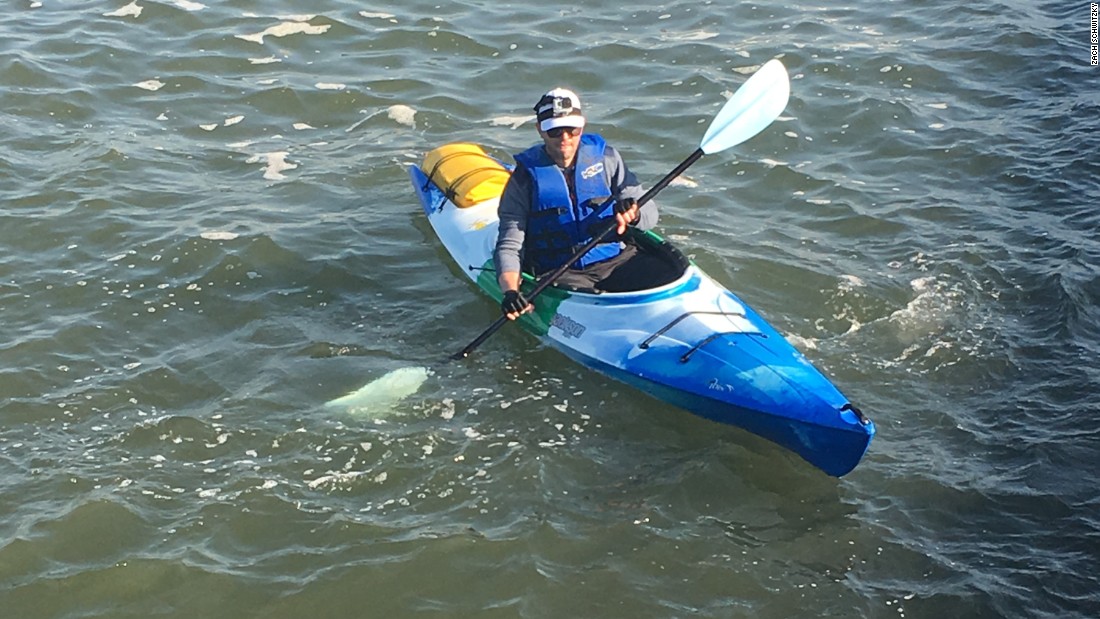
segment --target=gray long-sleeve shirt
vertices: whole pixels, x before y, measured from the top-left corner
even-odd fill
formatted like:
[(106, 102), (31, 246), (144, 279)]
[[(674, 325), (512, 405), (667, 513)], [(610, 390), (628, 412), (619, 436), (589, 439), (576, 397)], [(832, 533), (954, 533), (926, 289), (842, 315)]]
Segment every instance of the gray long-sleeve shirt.
[[(521, 167), (517, 167), (504, 188), (498, 208), (499, 222), (498, 236), (494, 254), (494, 263), (498, 273), (520, 271), (528, 216), (536, 198), (533, 178)], [(640, 198), (644, 193), (634, 174), (629, 170), (617, 150), (608, 145), (604, 153), (604, 174), (615, 198)], [(642, 206), (635, 226), (640, 229), (650, 229), (658, 222), (658, 205), (652, 200)], [(545, 151), (539, 151), (546, 165), (552, 163)]]

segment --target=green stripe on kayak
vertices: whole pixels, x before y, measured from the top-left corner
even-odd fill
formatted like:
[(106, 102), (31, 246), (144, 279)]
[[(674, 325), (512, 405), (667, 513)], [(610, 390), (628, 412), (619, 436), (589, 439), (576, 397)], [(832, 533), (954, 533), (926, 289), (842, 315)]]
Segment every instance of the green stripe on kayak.
[[(549, 330), (551, 321), (557, 313), (558, 308), (563, 301), (571, 296), (567, 291), (552, 287), (547, 289), (534, 300), (535, 312), (523, 315), (519, 320), (519, 324), (526, 330), (540, 337), (546, 335)], [(495, 268), (490, 258), (485, 263), (479, 273), (476, 284), (487, 294), (498, 303), (502, 300), (503, 296), (497, 280)], [(535, 287), (536, 281), (529, 275), (523, 274), (522, 290), (527, 293)]]

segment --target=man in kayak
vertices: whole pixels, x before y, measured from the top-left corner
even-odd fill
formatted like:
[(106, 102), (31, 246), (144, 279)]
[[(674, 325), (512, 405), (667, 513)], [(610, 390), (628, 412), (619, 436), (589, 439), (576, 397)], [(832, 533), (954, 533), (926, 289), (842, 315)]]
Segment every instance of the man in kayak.
[(654, 276), (668, 269), (660, 259), (638, 251), (636, 246), (621, 242), (628, 226), (649, 230), (658, 220), (658, 207), (651, 200), (640, 208), (637, 200), (645, 193), (616, 150), (597, 134), (584, 132), (586, 122), (576, 93), (557, 87), (543, 95), (535, 106), (536, 126), (542, 142), (514, 156), (517, 165), (502, 193), (499, 206), (499, 233), (493, 257), (503, 295), (502, 310), (512, 321), (533, 308), (520, 292), (521, 268), (538, 276), (554, 271), (571, 258), (572, 254), (615, 220), (619, 237), (610, 236), (578, 260), (555, 283), (584, 290), (613, 292), (651, 288)]

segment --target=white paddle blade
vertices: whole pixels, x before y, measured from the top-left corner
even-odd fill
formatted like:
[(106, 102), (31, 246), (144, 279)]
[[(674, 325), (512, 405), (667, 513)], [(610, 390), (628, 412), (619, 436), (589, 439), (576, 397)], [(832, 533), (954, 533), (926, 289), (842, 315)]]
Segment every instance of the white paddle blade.
[(773, 122), (787, 105), (790, 92), (790, 83), (786, 69), (778, 59), (772, 59), (766, 63), (741, 86), (726, 103), (710, 125), (700, 145), (700, 149), (707, 154), (715, 153), (744, 142), (756, 135)]
[(342, 409), (353, 415), (374, 418), (381, 418), (395, 412), (397, 403), (415, 393), (431, 374), (427, 367), (409, 367), (392, 371), (349, 394), (325, 403), (325, 407)]

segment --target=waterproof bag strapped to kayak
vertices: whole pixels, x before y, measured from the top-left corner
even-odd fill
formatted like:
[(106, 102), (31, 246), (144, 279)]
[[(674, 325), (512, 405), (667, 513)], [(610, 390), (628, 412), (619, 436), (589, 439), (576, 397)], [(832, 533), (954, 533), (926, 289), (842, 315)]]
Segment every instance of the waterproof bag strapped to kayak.
[(447, 198), (458, 207), (465, 208), (475, 205), (489, 198), (499, 196), (510, 175), (501, 163), (487, 154), (479, 145), (467, 143), (455, 143), (438, 147), (427, 154), (420, 168), (432, 183), (443, 190)]

